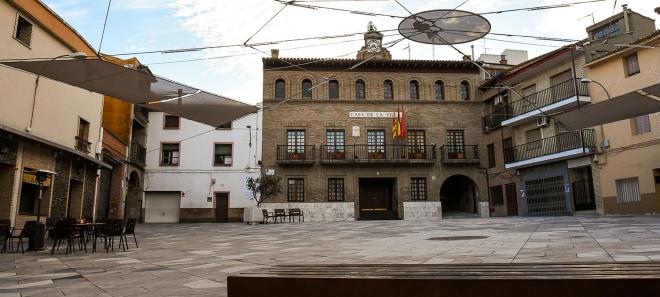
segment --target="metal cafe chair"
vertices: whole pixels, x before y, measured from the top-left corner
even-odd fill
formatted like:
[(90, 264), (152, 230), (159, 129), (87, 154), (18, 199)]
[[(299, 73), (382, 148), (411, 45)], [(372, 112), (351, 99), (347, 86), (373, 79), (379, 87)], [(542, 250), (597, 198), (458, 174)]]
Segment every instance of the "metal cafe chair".
[(7, 249), (7, 245), (9, 240), (11, 236), (11, 231), (10, 226), (11, 225), (0, 222), (0, 235), (3, 239), (2, 247), (0, 250), (0, 254), (5, 252)]
[(136, 247), (137, 248), (139, 248), (135, 233), (135, 228), (137, 223), (137, 219), (133, 218), (129, 218), (124, 229), (123, 235), (125, 244), (127, 245), (128, 239), (127, 240), (127, 235), (131, 235), (133, 236)]
[(29, 238), (33, 231), (36, 226), (37, 222), (35, 221), (29, 221), (25, 222), (24, 226), (16, 236), (13, 232), (10, 235), (10, 240), (17, 239), (18, 239), (17, 248), (16, 247), (16, 252), (18, 252), (19, 248), (21, 249), (21, 253), (24, 253), (24, 249), (23, 238)]

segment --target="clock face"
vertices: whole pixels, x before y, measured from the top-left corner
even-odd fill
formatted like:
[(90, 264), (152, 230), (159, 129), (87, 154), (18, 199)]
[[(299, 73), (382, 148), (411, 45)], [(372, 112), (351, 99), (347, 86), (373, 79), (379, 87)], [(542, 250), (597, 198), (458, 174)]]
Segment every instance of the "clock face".
[(380, 46), (380, 41), (378, 40), (368, 40), (367, 43), (367, 51), (370, 52), (380, 52), (381, 47)]

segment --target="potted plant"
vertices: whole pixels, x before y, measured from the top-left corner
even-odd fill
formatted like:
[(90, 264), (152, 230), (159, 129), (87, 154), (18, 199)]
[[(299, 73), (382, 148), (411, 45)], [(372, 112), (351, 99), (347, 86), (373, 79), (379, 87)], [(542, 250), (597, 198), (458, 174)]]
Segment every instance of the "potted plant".
[(250, 198), (256, 202), (256, 207), (248, 207), (244, 209), (244, 221), (248, 223), (261, 222), (263, 219), (261, 203), (281, 193), (281, 177), (274, 174), (272, 175), (268, 175), (262, 172), (259, 176), (251, 176), (246, 179), (246, 186), (253, 196)]

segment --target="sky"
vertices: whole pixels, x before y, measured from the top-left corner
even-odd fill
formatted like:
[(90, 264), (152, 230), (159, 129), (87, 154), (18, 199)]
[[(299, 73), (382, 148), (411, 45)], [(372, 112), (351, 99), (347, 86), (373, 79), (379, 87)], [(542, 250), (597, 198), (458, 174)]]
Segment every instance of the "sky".
[[(284, 5), (273, 0), (112, 0), (101, 49), (105, 54), (120, 54), (146, 51), (237, 44), (242, 44), (252, 36), (249, 42), (254, 43), (309, 37), (364, 32), (371, 20), (379, 30), (396, 29), (401, 19), (381, 16), (369, 16), (325, 10), (316, 10)], [(158, 75), (218, 94), (252, 104), (260, 102), (262, 95), (262, 58), (270, 55), (270, 49), (280, 49), (280, 57), (353, 58), (363, 43), (361, 35), (336, 39), (313, 40), (257, 46), (253, 49), (246, 47), (224, 48), (182, 53), (121, 55), (125, 58), (136, 57)], [(646, 0), (605, 1), (549, 10), (523, 11), (484, 15), (491, 24), (491, 32), (577, 39), (586, 38), (585, 27), (592, 25), (592, 14), (596, 22), (621, 11), (621, 4), (627, 4), (630, 9), (652, 18), (659, 19), (653, 10), (658, 2)], [(42, 0), (48, 5), (95, 47), (99, 48), (108, 0)], [(584, 0), (432, 0), (398, 0), (401, 4), (414, 13), (433, 9), (452, 9), (463, 3), (459, 9), (477, 13), (527, 7), (575, 2)], [(456, 46), (462, 51), (469, 54), (473, 45), (476, 58), (482, 53), (499, 54), (505, 49), (527, 49), (531, 58), (560, 47), (566, 43), (525, 38), (488, 35), (483, 39)], [(409, 45), (411, 59), (459, 60), (462, 56), (449, 46), (434, 46), (403, 40), (389, 49), (394, 59), (409, 59)], [(410, 14), (394, 0), (305, 0), (304, 4), (312, 4), (402, 16)], [(385, 32), (384, 42), (401, 38), (395, 31)], [(256, 31), (281, 9), (280, 13), (267, 25), (257, 33)], [(498, 41), (493, 39), (530, 43), (534, 45)]]

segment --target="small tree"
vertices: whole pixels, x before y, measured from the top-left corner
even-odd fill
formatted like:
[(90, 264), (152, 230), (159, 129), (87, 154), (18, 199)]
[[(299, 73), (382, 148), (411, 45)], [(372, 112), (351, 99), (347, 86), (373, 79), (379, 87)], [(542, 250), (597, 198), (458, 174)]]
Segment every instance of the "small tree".
[(252, 176), (247, 178), (246, 183), (247, 188), (252, 192), (252, 196), (251, 200), (255, 200), (257, 203), (257, 207), (260, 207), (261, 203), (281, 193), (281, 177), (274, 175), (267, 175), (261, 172), (261, 175), (257, 177)]

